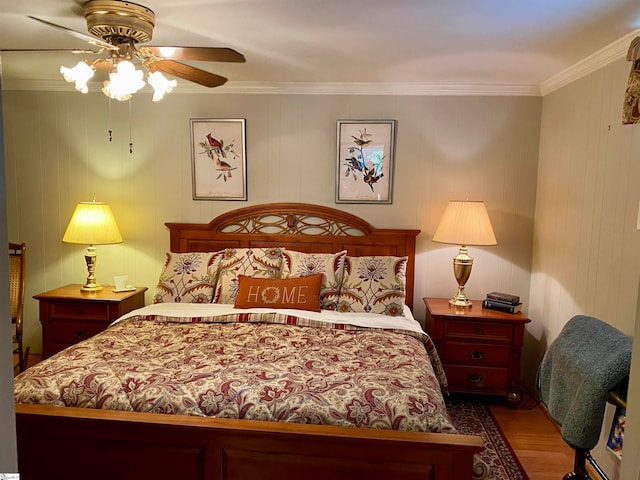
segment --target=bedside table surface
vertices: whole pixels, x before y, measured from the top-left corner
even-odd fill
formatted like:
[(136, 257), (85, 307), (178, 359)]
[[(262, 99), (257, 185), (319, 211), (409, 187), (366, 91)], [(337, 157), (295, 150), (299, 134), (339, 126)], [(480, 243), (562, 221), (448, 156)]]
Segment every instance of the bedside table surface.
[(139, 294), (139, 293), (147, 291), (148, 287), (135, 287), (135, 290), (124, 292), (113, 292), (114, 286), (104, 284), (102, 289), (94, 292), (86, 292), (81, 290), (82, 284), (70, 284), (62, 287), (56, 288), (33, 296), (34, 299), (41, 300), (53, 299), (84, 300), (93, 300), (109, 302), (120, 302), (128, 298)]
[(449, 299), (424, 297), (423, 301), (432, 315), (444, 316), (460, 318), (468, 317), (478, 321), (488, 321), (495, 322), (506, 321), (510, 323), (528, 323), (532, 321), (520, 312), (514, 314), (488, 309), (482, 308), (482, 301), (478, 300), (472, 300), (472, 308), (455, 308), (449, 304)]

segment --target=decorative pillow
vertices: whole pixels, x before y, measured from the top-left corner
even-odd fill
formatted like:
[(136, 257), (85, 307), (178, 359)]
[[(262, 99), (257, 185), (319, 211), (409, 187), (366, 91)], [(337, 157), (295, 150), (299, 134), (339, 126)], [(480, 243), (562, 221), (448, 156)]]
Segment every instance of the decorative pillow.
[(199, 252), (179, 253), (167, 252), (165, 264), (160, 276), (153, 299), (153, 303), (211, 303), (218, 274), (218, 267), (223, 251), (218, 252)]
[(285, 249), (283, 253), (282, 274), (282, 278), (293, 278), (322, 273), (323, 275), (322, 286), (320, 292), (320, 305), (321, 309), (336, 310), (339, 297), (344, 269), (344, 260), (346, 256), (346, 250), (334, 254), (322, 253), (307, 253)]
[(408, 257), (379, 256), (371, 256), (353, 257), (347, 256), (345, 260), (344, 278), (340, 292), (340, 300), (338, 306), (338, 311), (376, 313), (394, 316), (403, 316), (403, 308), (405, 301), (406, 266)]
[(279, 278), (282, 261), (282, 249), (278, 247), (272, 248), (230, 248), (226, 249), (220, 262), (218, 280), (214, 297), (214, 303), (218, 303), (233, 304), (237, 295), (238, 283), (238, 276), (241, 275), (260, 278)]
[(275, 308), (289, 308), (320, 312), (320, 290), (323, 274), (316, 274), (298, 278), (280, 279), (257, 278), (238, 275), (238, 290), (234, 307), (239, 308), (254, 308), (258, 307)]

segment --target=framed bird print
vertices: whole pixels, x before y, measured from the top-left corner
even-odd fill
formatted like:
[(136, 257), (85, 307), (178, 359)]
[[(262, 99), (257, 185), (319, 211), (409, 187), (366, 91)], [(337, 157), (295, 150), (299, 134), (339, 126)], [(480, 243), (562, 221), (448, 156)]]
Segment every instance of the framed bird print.
[(191, 119), (192, 179), (194, 200), (247, 200), (247, 187), (245, 119)]
[(336, 179), (336, 203), (365, 203), (392, 204), (396, 120), (337, 120), (337, 156)]

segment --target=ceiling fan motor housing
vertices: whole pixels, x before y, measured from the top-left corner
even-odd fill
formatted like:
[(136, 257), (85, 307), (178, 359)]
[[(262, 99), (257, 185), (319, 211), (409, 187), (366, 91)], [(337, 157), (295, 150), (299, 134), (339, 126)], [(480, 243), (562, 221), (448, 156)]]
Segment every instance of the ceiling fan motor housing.
[(153, 11), (141, 5), (129, 2), (113, 0), (90, 0), (84, 4), (84, 14), (89, 32), (94, 35), (107, 41), (113, 37), (123, 37), (132, 39), (137, 43), (144, 43), (151, 40), (155, 21), (155, 15)]

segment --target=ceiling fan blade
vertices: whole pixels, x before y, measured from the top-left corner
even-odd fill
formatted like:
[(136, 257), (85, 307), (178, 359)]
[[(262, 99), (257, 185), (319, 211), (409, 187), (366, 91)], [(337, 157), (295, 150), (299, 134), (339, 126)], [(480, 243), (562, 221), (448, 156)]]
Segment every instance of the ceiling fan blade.
[(160, 71), (167, 74), (190, 81), (209, 88), (220, 86), (227, 82), (227, 78), (184, 64), (171, 60), (164, 60), (151, 61), (149, 65), (150, 69)]
[(98, 54), (102, 51), (87, 49), (27, 49), (4, 49), (0, 48), (0, 52), (55, 52), (81, 54)]
[(118, 50), (118, 47), (112, 45), (97, 38), (68, 28), (33, 16), (27, 16), (29, 18), (42, 23), (48, 26), (58, 29), (79, 39), (87, 42), (98, 47), (105, 49), (114, 50)]
[(143, 53), (149, 53), (157, 57), (166, 58), (176, 60), (212, 61), (225, 62), (234, 62), (241, 63), (245, 62), (245, 57), (235, 50), (228, 48), (204, 47), (169, 47), (143, 46), (138, 49)]

